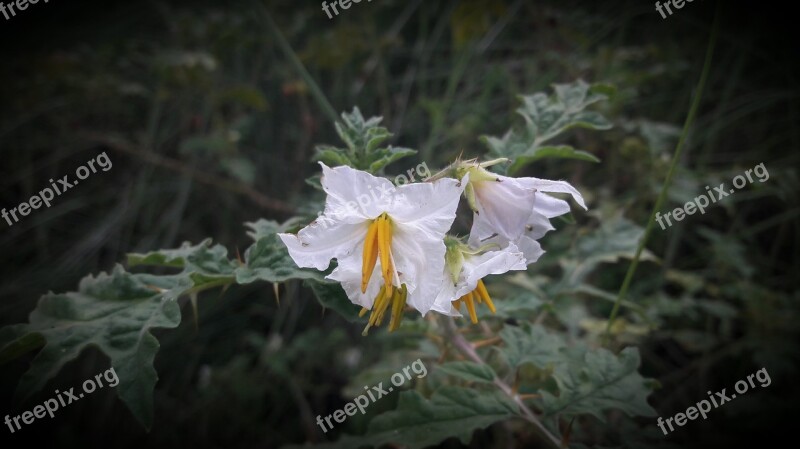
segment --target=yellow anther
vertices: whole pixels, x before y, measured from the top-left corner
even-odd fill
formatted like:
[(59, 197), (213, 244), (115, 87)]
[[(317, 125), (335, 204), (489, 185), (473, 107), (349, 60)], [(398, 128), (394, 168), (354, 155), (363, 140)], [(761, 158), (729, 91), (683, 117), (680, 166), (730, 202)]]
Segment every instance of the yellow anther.
[(384, 286), (382, 286), (373, 302), (372, 311), (369, 318), (368, 323), (362, 333), (363, 336), (367, 336), (369, 328), (376, 324), (378, 317), (378, 311), (380, 310), (386, 296), (386, 290)]
[(482, 280), (479, 280), (477, 286), (476, 291), (480, 298), (482, 298), (490, 310), (493, 314), (497, 311)]
[(407, 289), (404, 283), (400, 289), (396, 290), (393, 296), (392, 313), (389, 329), (390, 332), (395, 330), (399, 327), (403, 317), (403, 314), (407, 299)]
[(362, 258), (362, 276), (361, 289), (362, 293), (366, 292), (367, 285), (370, 279), (376, 265), (378, 256), (378, 246), (377, 242), (378, 234), (378, 229), (380, 225), (380, 217), (370, 224), (367, 233), (364, 243)]
[(470, 318), (473, 324), (476, 324), (478, 321), (473, 300), (473, 293), (469, 293), (462, 298), (464, 301), (469, 312)]
[(384, 283), (389, 289), (392, 286), (393, 280), (393, 270), (391, 252), (392, 230), (391, 223), (385, 213), (377, 219), (378, 223), (377, 237), (379, 252), (382, 268), (382, 272)]

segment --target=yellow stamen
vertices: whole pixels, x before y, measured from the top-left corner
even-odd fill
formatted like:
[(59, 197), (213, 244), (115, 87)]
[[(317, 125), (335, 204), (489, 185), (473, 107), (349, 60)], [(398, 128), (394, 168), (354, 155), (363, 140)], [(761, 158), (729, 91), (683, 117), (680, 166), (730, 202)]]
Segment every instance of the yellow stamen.
[(479, 280), (477, 286), (476, 290), (478, 294), (483, 300), (486, 304), (492, 313), (495, 315), (496, 309), (482, 280)]
[(378, 253), (378, 246), (377, 241), (378, 229), (380, 225), (380, 217), (370, 224), (368, 230), (364, 243), (362, 258), (362, 276), (361, 289), (362, 293), (366, 292), (367, 285), (370, 279), (377, 261)]
[(392, 332), (398, 328), (402, 319), (403, 313), (407, 296), (405, 284), (399, 289), (395, 290), (393, 297), (392, 310), (392, 314), (389, 326), (389, 331)]
[(461, 303), (460, 299), (456, 299), (458, 300), (452, 301), (452, 303), (456, 310), (460, 312), (461, 304)]
[(359, 313), (359, 317), (363, 317), (369, 309), (362, 307)]
[(377, 311), (380, 310), (386, 296), (386, 290), (383, 285), (380, 289), (378, 294), (373, 302), (372, 311), (369, 318), (368, 323), (364, 330), (363, 329), (362, 335), (365, 336), (368, 334), (368, 330), (376, 323), (378, 316)]
[(473, 293), (470, 292), (462, 298), (464, 301), (469, 312), (470, 318), (473, 324), (476, 324), (478, 321), (475, 309), (475, 306), (473, 302)]
[(388, 288), (391, 288), (393, 280), (392, 278), (393, 270), (391, 259), (391, 249), (392, 231), (391, 224), (385, 213), (377, 219), (378, 223), (377, 239), (382, 268), (382, 272), (384, 283)]
[(390, 293), (387, 289), (384, 289), (384, 293), (381, 297), (379, 303), (375, 305), (374, 312), (375, 313), (374, 324), (379, 327), (383, 319), (384, 314), (392, 299), (394, 293)]

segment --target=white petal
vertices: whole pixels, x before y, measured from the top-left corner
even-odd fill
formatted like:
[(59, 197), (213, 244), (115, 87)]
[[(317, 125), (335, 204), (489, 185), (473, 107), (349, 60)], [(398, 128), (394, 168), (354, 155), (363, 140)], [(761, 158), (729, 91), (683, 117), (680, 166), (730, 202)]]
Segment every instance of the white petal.
[(451, 226), (455, 218), (459, 201), (468, 177), (460, 182), (454, 179), (446, 178), (431, 182), (408, 184), (397, 187), (397, 201), (389, 213), (393, 220), (410, 225), (426, 233), (432, 238), (442, 239)]
[[(547, 217), (536, 211), (530, 216), (530, 220), (523, 235), (524, 236), (534, 240), (538, 240), (548, 232), (555, 229), (550, 222)], [(540, 197), (545, 195), (543, 193)]]
[(523, 232), (525, 224), (532, 213), (535, 203), (535, 190), (524, 185), (514, 178), (499, 176), (499, 181), (482, 181), (473, 183), (477, 204), (478, 213), (474, 220), (484, 223), (495, 232), (504, 237), (511, 240), (515, 239)]
[(372, 307), (374, 300), (383, 284), (381, 276), (380, 262), (377, 263), (370, 279), (367, 285), (366, 293), (361, 293), (362, 267), (362, 260), (360, 255), (353, 254), (353, 255), (339, 259), (337, 268), (329, 275), (325, 278), (340, 282), (348, 297), (353, 303), (368, 309)]
[[(473, 221), (468, 242), (470, 246), (477, 248), (485, 244), (498, 235), (492, 228), (489, 222), (478, 215), (473, 215)], [(504, 246), (509, 242), (506, 238), (500, 246)]]
[(456, 293), (456, 285), (452, 281), (449, 273), (444, 272), (437, 296), (431, 309), (433, 311), (450, 316), (463, 316), (455, 308), (452, 304), (452, 301), (457, 298)]
[[(407, 300), (407, 304), (413, 307), (417, 310), (424, 316), (432, 309), (436, 301), (438, 289), (441, 285), (443, 274), (443, 270), (438, 272), (427, 272), (420, 277), (418, 281), (419, 283), (418, 287), (413, 293), (409, 292)], [(444, 262), (441, 263), (443, 268)]]
[(582, 196), (578, 190), (568, 183), (564, 181), (549, 180), (529, 177), (527, 178), (518, 178), (518, 181), (530, 188), (533, 188), (540, 192), (561, 193), (569, 193), (577, 203), (585, 210), (587, 209)]
[(466, 257), (456, 290), (454, 299), (462, 296), (474, 290), (477, 286), (478, 281), (491, 274), (502, 274), (512, 270), (524, 270), (527, 268), (523, 253), (512, 243), (502, 250), (494, 251), (488, 251), (479, 255)]
[(299, 231), (298, 235), (290, 234), (277, 234), (288, 248), (291, 257), (299, 267), (308, 268), (315, 268), (322, 271), (329, 266), (331, 259), (345, 257), (352, 254), (356, 254), (360, 257), (367, 230), (367, 222), (353, 224), (341, 222), (321, 215), (309, 225)]
[(548, 218), (554, 218), (569, 213), (571, 209), (568, 202), (551, 196), (541, 192), (537, 196), (536, 202), (534, 206), (534, 211)]
[(392, 241), (392, 253), (400, 284), (406, 284), (409, 293), (407, 303), (418, 310), (424, 315), (434, 304), (444, 271), (444, 257), (446, 249), (442, 238), (434, 238), (412, 225), (400, 223), (395, 223)]
[(526, 260), (526, 264), (531, 264), (536, 262), (545, 252), (537, 241), (524, 235), (516, 242), (519, 248), (522, 252)]
[(325, 215), (346, 222), (356, 222), (368, 219), (373, 219), (385, 211), (391, 208), (396, 201), (396, 189), (390, 181), (381, 177), (376, 177), (366, 172), (357, 170), (347, 166), (340, 166), (331, 168), (320, 162), (323, 172), (321, 183), (324, 190), (327, 194), (325, 210)]

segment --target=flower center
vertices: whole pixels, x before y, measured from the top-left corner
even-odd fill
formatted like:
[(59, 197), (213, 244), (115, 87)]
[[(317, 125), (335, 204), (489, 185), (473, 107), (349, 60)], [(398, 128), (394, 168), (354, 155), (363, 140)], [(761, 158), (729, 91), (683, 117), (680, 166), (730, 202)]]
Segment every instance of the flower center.
[(460, 311), (461, 303), (465, 304), (470, 316), (470, 318), (473, 324), (477, 323), (478, 321), (476, 313), (474, 301), (479, 303), (484, 302), (493, 314), (497, 311), (482, 280), (479, 280), (475, 289), (471, 292), (470, 292), (456, 300), (452, 301), (453, 306)]
[(392, 224), (387, 214), (383, 213), (370, 223), (364, 243), (362, 258), (362, 277), (361, 290), (364, 294), (379, 257), (381, 262), (381, 271), (387, 295), (391, 297), (393, 292), (393, 258), (391, 253), (392, 231)]
[[(383, 280), (383, 284), (373, 302), (372, 311), (367, 325), (362, 334), (366, 336), (370, 327), (380, 325), (386, 311), (390, 304), (392, 305), (392, 314), (389, 326), (389, 331), (393, 331), (399, 327), (407, 299), (407, 289), (404, 283), (398, 289), (393, 285), (394, 275), (394, 264), (391, 250), (392, 236), (392, 223), (387, 214), (383, 213), (370, 223), (364, 243), (362, 258), (362, 273), (361, 292), (365, 293), (379, 257), (381, 264), (381, 273)], [(365, 315), (368, 309), (362, 307), (359, 316)]]

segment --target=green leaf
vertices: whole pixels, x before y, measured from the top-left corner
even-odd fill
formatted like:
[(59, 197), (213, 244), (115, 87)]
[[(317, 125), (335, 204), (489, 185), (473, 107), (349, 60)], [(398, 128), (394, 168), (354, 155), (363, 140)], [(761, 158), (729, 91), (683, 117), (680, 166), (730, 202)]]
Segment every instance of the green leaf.
[(142, 254), (128, 254), (128, 264), (132, 267), (142, 265), (182, 268), (198, 285), (207, 282), (232, 280), (234, 272), (237, 267), (236, 262), (228, 259), (227, 249), (219, 244), (211, 246), (211, 239), (207, 239), (195, 246), (188, 242), (184, 242), (179, 249), (160, 250)]
[[(380, 447), (387, 444), (392, 444), (411, 449), (421, 449), (436, 445), (448, 438), (455, 437), (465, 444), (470, 443), (474, 430), (485, 428), (496, 422), (517, 416), (517, 406), (508, 398), (501, 393), (495, 391), (489, 392), (451, 386), (446, 386), (435, 392), (430, 399), (425, 399), (415, 391), (401, 391), (397, 408), (392, 411), (381, 414), (370, 422), (367, 434), (358, 436), (343, 435), (336, 443), (325, 443), (313, 446), (322, 449), (335, 449), (339, 448), (354, 449), (365, 447)], [(303, 446), (292, 446), (298, 448)]]
[(567, 346), (560, 336), (548, 333), (540, 326), (524, 322), (519, 327), (507, 325), (499, 334), (507, 346), (500, 350), (505, 356), (509, 366), (515, 369), (526, 363), (530, 363), (541, 369), (545, 369), (558, 363), (561, 359), (561, 352)]
[(139, 421), (149, 430), (153, 420), (153, 390), (158, 378), (152, 364), (160, 344), (150, 332), (154, 328), (176, 328), (182, 321), (178, 302), (166, 298), (167, 293), (175, 294), (175, 289), (188, 290), (192, 285), (184, 275), (160, 276), (158, 286), (147, 282), (155, 276), (127, 273), (118, 265), (110, 274), (102, 273), (84, 278), (80, 283), (78, 291), (59, 294), (49, 293), (42, 297), (24, 329), (24, 338), (42, 337), (47, 342), (33, 360), (29, 369), (20, 380), (16, 395), (26, 399), (44, 387), (62, 368), (66, 363), (76, 358), (86, 347), (95, 347), (108, 356), (120, 380), (117, 390), (120, 397)]
[[(603, 263), (614, 263), (623, 258), (633, 258), (636, 252), (639, 240), (644, 234), (644, 229), (615, 212), (613, 215), (600, 220), (601, 226), (578, 241), (574, 258), (561, 260), (560, 264), (564, 270), (563, 280), (553, 289), (562, 293), (578, 289), (586, 280), (588, 276)], [(651, 251), (645, 249), (639, 259), (643, 260), (656, 261), (657, 259)]]
[(416, 150), (383, 145), (393, 135), (384, 127), (380, 126), (381, 117), (375, 117), (365, 120), (357, 106), (351, 113), (342, 113), (342, 123), (336, 123), (336, 129), (339, 136), (346, 146), (342, 148), (326, 145), (317, 146), (315, 160), (319, 160), (328, 165), (335, 166), (345, 165), (372, 173), (377, 173), (381, 171), (388, 165), (402, 158), (416, 154)]
[(286, 247), (280, 240), (276, 233), (283, 232), (295, 225), (296, 221), (290, 221), (281, 225), (276, 222), (262, 219), (254, 223), (245, 223), (252, 231), (248, 234), (257, 241), (245, 251), (245, 264), (236, 269), (236, 281), (241, 284), (247, 284), (259, 280), (275, 283), (282, 282), (292, 279), (322, 279), (322, 275), (319, 271), (298, 268), (290, 256)]
[(260, 219), (254, 222), (246, 222), (245, 224), (250, 230), (246, 232), (249, 237), (256, 241), (262, 238), (270, 236), (279, 233), (286, 233), (302, 227), (301, 219), (298, 217), (294, 217), (281, 224), (272, 220)]
[(405, 157), (411, 156), (417, 153), (416, 150), (405, 148), (397, 148), (389, 146), (390, 147), (378, 149), (368, 155), (369, 165), (368, 171), (372, 173), (376, 173), (383, 169), (386, 166), (396, 161)]
[(620, 410), (631, 416), (656, 416), (656, 412), (647, 402), (647, 398), (654, 385), (654, 381), (649, 381), (636, 372), (641, 362), (637, 348), (626, 348), (617, 356), (602, 347), (592, 351), (585, 347), (579, 346), (564, 351), (564, 359), (556, 366), (554, 377), (559, 388), (559, 395), (555, 396), (546, 391), (542, 391), (542, 403), (545, 416), (552, 416), (556, 414), (571, 416), (582, 414), (590, 414), (604, 421), (604, 412), (610, 409)]
[(542, 159), (551, 158), (572, 159), (593, 162), (600, 162), (600, 159), (589, 153), (581, 150), (577, 150), (571, 146), (567, 145), (561, 145), (559, 146), (548, 146), (538, 147), (517, 157), (511, 165), (509, 171), (515, 172), (529, 163)]
[(360, 307), (352, 303), (339, 283), (314, 280), (308, 280), (305, 284), (311, 288), (320, 303), (323, 307), (332, 309), (344, 317), (347, 321), (352, 322), (359, 320), (359, 315)]
[(332, 166), (350, 165), (352, 164), (351, 160), (346, 153), (335, 147), (324, 145), (320, 145), (316, 147), (317, 154), (313, 157), (315, 161), (321, 161), (327, 165)]
[(538, 312), (546, 303), (529, 292), (524, 292), (512, 296), (508, 298), (495, 299), (496, 312), (495, 316), (502, 318), (516, 318), (528, 316)]
[(494, 370), (489, 366), (467, 361), (458, 361), (454, 362), (450, 362), (439, 366), (439, 368), (446, 373), (463, 379), (472, 382), (492, 383), (496, 376)]
[(513, 159), (513, 163), (506, 169), (511, 172), (515, 172), (527, 164), (545, 158), (566, 158), (598, 162), (597, 158), (589, 153), (566, 145), (543, 145), (571, 128), (584, 128), (596, 130), (605, 130), (612, 127), (611, 123), (597, 112), (585, 110), (589, 105), (608, 99), (609, 86), (596, 85), (592, 86), (579, 79), (573, 84), (554, 84), (555, 95), (548, 96), (543, 93), (521, 96), (522, 106), (516, 110), (526, 122), (521, 131), (509, 130), (502, 138), (482, 136), (481, 141), (487, 146), (492, 157)]

